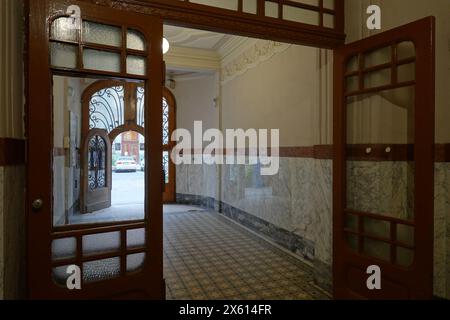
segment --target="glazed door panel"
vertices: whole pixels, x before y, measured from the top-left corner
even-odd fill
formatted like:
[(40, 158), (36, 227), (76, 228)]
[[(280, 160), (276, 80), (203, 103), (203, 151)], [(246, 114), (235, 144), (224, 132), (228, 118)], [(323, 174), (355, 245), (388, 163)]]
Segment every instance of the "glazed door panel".
[(428, 299), (433, 297), (433, 269), (434, 133), (434, 58), (434, 18), (427, 18), (342, 47), (335, 51), (334, 112), (335, 122), (334, 133), (335, 145), (334, 168), (334, 243), (334, 297), (339, 299)]
[[(30, 14), (28, 60), (28, 188), (27, 192), (28, 254), (28, 279), (29, 297), (33, 299), (81, 299), (116, 298), (165, 299), (165, 286), (163, 275), (162, 217), (162, 125), (161, 121), (162, 79), (162, 19), (152, 16), (130, 13), (76, 1), (30, 1), (29, 10)], [(135, 139), (136, 152), (144, 157), (147, 164), (144, 173), (137, 169), (137, 165), (130, 156), (124, 158), (124, 170), (133, 172), (121, 175), (112, 173), (112, 156), (115, 150), (114, 140), (118, 132), (137, 116), (134, 109), (123, 109), (125, 89), (136, 84), (146, 89), (140, 116), (146, 123), (145, 132), (134, 126), (129, 129), (145, 137), (151, 137), (150, 142)], [(83, 92), (103, 81), (115, 82), (115, 86), (99, 89), (88, 103), (89, 112), (83, 112)], [(83, 171), (87, 171), (87, 179), (82, 180)], [(89, 127), (86, 135), (85, 124)]]

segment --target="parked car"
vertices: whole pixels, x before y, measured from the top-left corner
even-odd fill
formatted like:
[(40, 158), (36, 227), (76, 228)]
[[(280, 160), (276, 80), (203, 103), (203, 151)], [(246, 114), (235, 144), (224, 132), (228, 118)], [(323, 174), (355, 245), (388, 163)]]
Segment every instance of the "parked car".
[(137, 166), (136, 162), (133, 157), (121, 157), (116, 161), (115, 172), (136, 172), (137, 170)]
[(141, 163), (140, 167), (141, 171), (145, 171), (145, 160), (144, 158), (141, 162)]

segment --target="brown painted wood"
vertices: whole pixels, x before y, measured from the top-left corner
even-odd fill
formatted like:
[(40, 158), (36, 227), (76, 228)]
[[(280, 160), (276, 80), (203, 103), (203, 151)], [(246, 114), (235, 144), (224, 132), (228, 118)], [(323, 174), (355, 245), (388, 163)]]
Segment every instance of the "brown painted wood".
[(0, 166), (8, 166), (21, 165), (25, 164), (25, 151), (26, 143), (24, 139), (0, 138)]
[[(335, 15), (335, 29), (328, 28), (274, 18), (264, 16), (265, 1), (258, 1), (257, 14), (251, 14), (204, 5), (176, 0), (123, 0), (120, 4), (120, 9), (130, 11), (161, 16), (165, 23), (178, 26), (252, 37), (324, 48), (335, 48), (345, 42), (344, 25), (344, 0), (335, 0), (335, 10), (330, 10), (293, 1), (281, 1), (293, 6), (306, 7), (311, 10), (327, 12)], [(110, 0), (82, 0), (112, 7), (117, 6), (116, 1)]]
[[(333, 263), (334, 297), (338, 299), (431, 299), (433, 295), (433, 257), (434, 161), (434, 135), (435, 107), (434, 103), (435, 67), (435, 19), (430, 17), (418, 21), (336, 49), (334, 57), (334, 141), (333, 190)], [(361, 156), (357, 148), (347, 148), (346, 128), (347, 124), (345, 83), (346, 63), (351, 56), (359, 55), (361, 62), (365, 53), (381, 47), (394, 45), (402, 41), (411, 41), (415, 43), (416, 53), (416, 73), (415, 86), (416, 94), (414, 127), (415, 141), (413, 153), (416, 167), (414, 181), (415, 188), (414, 199), (414, 220), (394, 220), (385, 215), (353, 212), (346, 207), (346, 163), (352, 155)], [(390, 263), (373, 258), (363, 253), (365, 234), (362, 216), (378, 219), (389, 222), (393, 225), (414, 225), (414, 261), (411, 267), (399, 267), (392, 255)], [(346, 241), (347, 231), (345, 225), (345, 220), (348, 213), (357, 214), (359, 223), (357, 233), (359, 242), (357, 251), (352, 250)], [(366, 270), (369, 265), (379, 265), (382, 271), (382, 290), (368, 290), (366, 286), (367, 275)], [(391, 246), (398, 247), (396, 232), (391, 230), (389, 241)], [(393, 88), (399, 85), (393, 76), (391, 84), (385, 87)], [(360, 83), (359, 94), (369, 92), (364, 87), (364, 83)], [(370, 90), (375, 93), (384, 89), (380, 87)], [(404, 148), (402, 157), (408, 154), (408, 148)], [(364, 69), (360, 62), (359, 73)]]
[[(112, 298), (165, 299), (165, 284), (163, 278), (163, 260), (162, 189), (160, 184), (153, 181), (161, 181), (162, 128), (161, 124), (162, 76), (161, 68), (162, 60), (162, 20), (157, 17), (122, 11), (77, 1), (55, 0), (43, 0), (41, 1), (28, 1), (26, 10), (28, 17), (26, 69), (27, 107), (26, 131), (28, 139), (27, 190), (26, 204), (27, 218), (27, 278), (28, 296), (33, 299), (87, 299)], [(54, 17), (65, 13), (68, 6), (73, 4), (80, 5), (83, 18), (136, 28), (143, 33), (149, 45), (151, 58), (147, 64), (147, 76), (130, 76), (135, 80), (144, 79), (147, 92), (152, 93), (146, 101), (145, 118), (148, 125), (145, 130), (146, 136), (154, 137), (154, 142), (145, 146), (148, 166), (146, 172), (146, 220), (141, 222), (146, 229), (146, 259), (142, 271), (131, 274), (121, 273), (118, 278), (91, 284), (83, 284), (83, 290), (70, 291), (55, 284), (52, 279), (51, 242), (63, 232), (71, 232), (77, 230), (77, 255), (75, 261), (83, 267), (82, 236), (89, 231), (95, 233), (104, 232), (105, 228), (100, 225), (91, 225), (89, 230), (87, 226), (67, 227), (62, 231), (52, 228), (52, 195), (53, 183), (52, 179), (53, 149), (52, 116), (52, 73), (68, 76), (83, 76), (92, 75), (96, 77), (108, 76), (115, 77), (120, 75), (93, 71), (52, 69), (49, 64), (49, 23)], [(119, 255), (122, 259), (131, 251), (124, 251), (124, 230), (132, 229), (134, 225), (127, 222), (113, 223), (110, 227), (121, 231), (121, 240), (122, 246)], [(43, 199), (44, 205), (40, 211), (32, 211), (31, 204), (34, 199)]]

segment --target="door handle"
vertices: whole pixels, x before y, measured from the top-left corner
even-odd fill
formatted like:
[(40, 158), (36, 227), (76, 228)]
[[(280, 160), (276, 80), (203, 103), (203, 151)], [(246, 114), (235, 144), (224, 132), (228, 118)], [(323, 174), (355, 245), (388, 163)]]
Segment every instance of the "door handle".
[(32, 206), (33, 210), (38, 211), (42, 209), (44, 204), (43, 200), (41, 199), (37, 199), (32, 202)]

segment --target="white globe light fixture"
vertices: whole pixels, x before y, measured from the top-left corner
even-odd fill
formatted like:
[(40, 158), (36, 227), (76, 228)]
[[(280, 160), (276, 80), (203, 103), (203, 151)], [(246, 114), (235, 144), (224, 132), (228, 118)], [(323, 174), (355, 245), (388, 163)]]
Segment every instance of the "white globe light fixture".
[(165, 38), (163, 38), (163, 54), (165, 54), (169, 51), (170, 47), (169, 41)]

